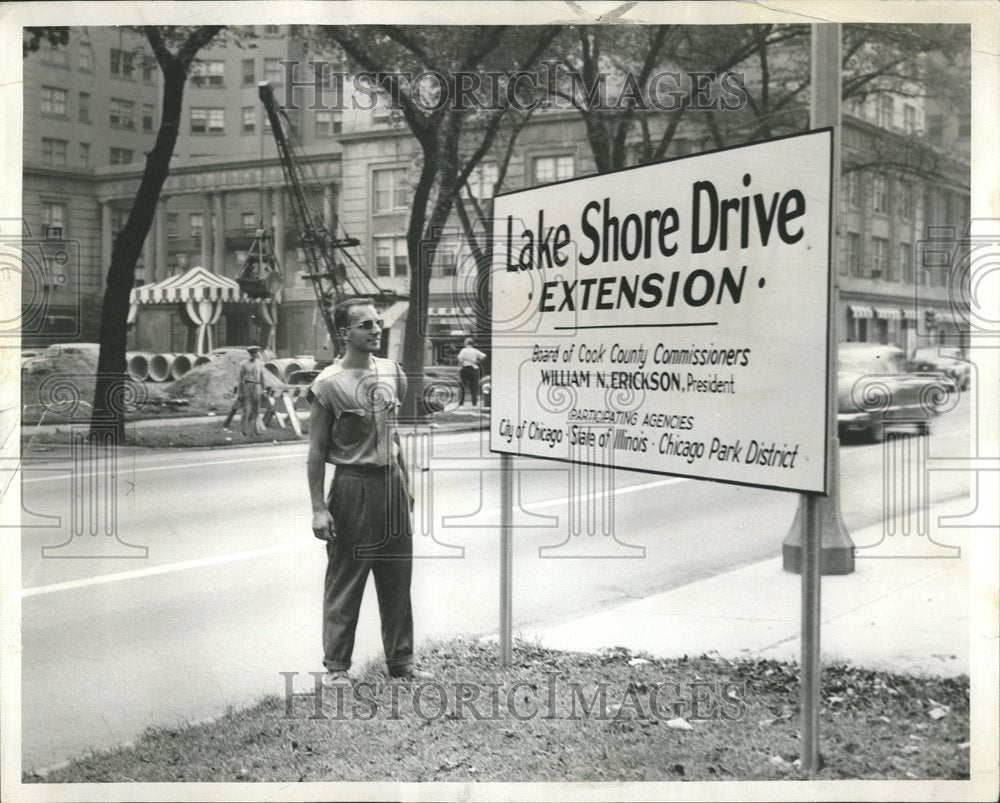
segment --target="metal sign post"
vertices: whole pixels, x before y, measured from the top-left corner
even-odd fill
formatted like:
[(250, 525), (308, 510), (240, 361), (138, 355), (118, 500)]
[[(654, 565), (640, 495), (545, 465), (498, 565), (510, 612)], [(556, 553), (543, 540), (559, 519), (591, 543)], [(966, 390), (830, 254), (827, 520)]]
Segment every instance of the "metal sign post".
[[(835, 472), (838, 466), (837, 407), (836, 245), (840, 174), (841, 28), (840, 24), (813, 24), (811, 32), (812, 91), (811, 106), (811, 125), (833, 127), (833, 156), (831, 182), (830, 268), (828, 278), (827, 353), (827, 404), (828, 412), (827, 497), (814, 493), (804, 494), (801, 499), (803, 512), (801, 582), (801, 770), (810, 774), (820, 769), (819, 724), (821, 682), (820, 637), (821, 587), (824, 517), (828, 527), (833, 527), (840, 517), (823, 516), (824, 507), (835, 510), (840, 501), (836, 498), (837, 479)], [(853, 555), (851, 555), (849, 570), (853, 570)]]
[(510, 453), (500, 454), (501, 479), (500, 576), (500, 623), (499, 636), (500, 664), (502, 668), (509, 668), (512, 663), (512, 576), (513, 562), (512, 539), (513, 496), (513, 457)]

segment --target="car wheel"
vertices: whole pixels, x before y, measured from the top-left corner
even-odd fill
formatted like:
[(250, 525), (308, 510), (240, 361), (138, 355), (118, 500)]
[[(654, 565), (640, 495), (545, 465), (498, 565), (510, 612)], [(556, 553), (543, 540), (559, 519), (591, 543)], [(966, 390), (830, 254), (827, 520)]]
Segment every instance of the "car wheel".
[(868, 436), (871, 443), (880, 443), (884, 440), (885, 432), (884, 424), (880, 422), (878, 423), (874, 423), (868, 430)]

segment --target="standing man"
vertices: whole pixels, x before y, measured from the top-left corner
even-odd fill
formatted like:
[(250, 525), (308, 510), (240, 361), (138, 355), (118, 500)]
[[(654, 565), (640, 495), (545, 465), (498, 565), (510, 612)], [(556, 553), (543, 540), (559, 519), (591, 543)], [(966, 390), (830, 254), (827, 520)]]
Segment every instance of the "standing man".
[(471, 402), (474, 407), (478, 404), (480, 369), (480, 363), (485, 359), (486, 355), (474, 347), (472, 337), (467, 337), (464, 342), (464, 347), (459, 351), (457, 358), (460, 369), (460, 379), (463, 387), (467, 388), (467, 393), (471, 398)]
[[(396, 412), (406, 391), (406, 380), (396, 362), (374, 356), (380, 348), (383, 323), (370, 299), (351, 299), (336, 305), (333, 322), (346, 349), (341, 359), (321, 372), (310, 390), (310, 444), (307, 469), (313, 516), (312, 528), (315, 536), (326, 541), (328, 564), (325, 578), (323, 608), (324, 685), (333, 688), (350, 686), (349, 674), (360, 607), (369, 571), (373, 572), (379, 605), (383, 648), (390, 676), (412, 680), (429, 679), (433, 676), (414, 667), (412, 610), (410, 592), (412, 565), (412, 505), (398, 437), (394, 429)], [(324, 499), (325, 463), (336, 466), (328, 498)]]
[[(260, 409), (260, 398), (263, 388), (263, 364), (259, 347), (252, 346), (248, 348), (250, 357), (240, 364), (238, 377), (239, 393), (238, 397), (242, 399), (242, 431), (243, 435), (251, 434), (255, 436), (260, 433), (259, 413)], [(250, 430), (248, 434), (248, 425)]]

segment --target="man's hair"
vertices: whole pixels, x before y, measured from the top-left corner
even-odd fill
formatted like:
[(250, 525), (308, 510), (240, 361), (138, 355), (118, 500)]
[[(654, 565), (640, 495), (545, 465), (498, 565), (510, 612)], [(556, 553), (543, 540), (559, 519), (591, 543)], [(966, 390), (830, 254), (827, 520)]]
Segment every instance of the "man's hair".
[(475, 343), (474, 342), (473, 338), (469, 337), (466, 337), (464, 341), (464, 345), (467, 346), (471, 346)]
[(353, 308), (361, 306), (374, 306), (374, 300), (370, 298), (350, 298), (339, 303), (335, 306), (333, 315), (335, 327), (339, 333), (339, 329), (343, 328), (351, 326), (350, 313)]

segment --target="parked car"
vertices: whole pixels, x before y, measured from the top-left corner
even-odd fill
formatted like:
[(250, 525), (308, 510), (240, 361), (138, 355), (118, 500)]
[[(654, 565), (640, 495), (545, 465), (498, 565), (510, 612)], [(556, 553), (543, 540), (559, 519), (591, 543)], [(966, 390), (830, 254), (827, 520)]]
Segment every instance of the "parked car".
[(61, 357), (71, 357), (76, 355), (91, 354), (96, 359), (100, 349), (99, 343), (81, 342), (79, 343), (69, 343), (53, 344), (49, 346), (38, 356), (34, 356), (23, 360), (21, 368), (23, 374), (31, 375), (48, 373), (54, 370), (56, 366), (56, 360)]
[(955, 389), (953, 380), (941, 374), (919, 374), (907, 371), (904, 351), (892, 346), (855, 343), (840, 343), (838, 351), (838, 430), (841, 435), (848, 433), (863, 433), (872, 443), (881, 441), (887, 428), (914, 426), (920, 434), (930, 434), (935, 414), (935, 402)]
[(969, 389), (971, 370), (970, 363), (962, 357), (960, 349), (953, 347), (925, 347), (917, 349), (908, 364), (908, 370), (919, 373), (938, 373), (949, 377), (954, 381), (957, 388), (963, 391)]

